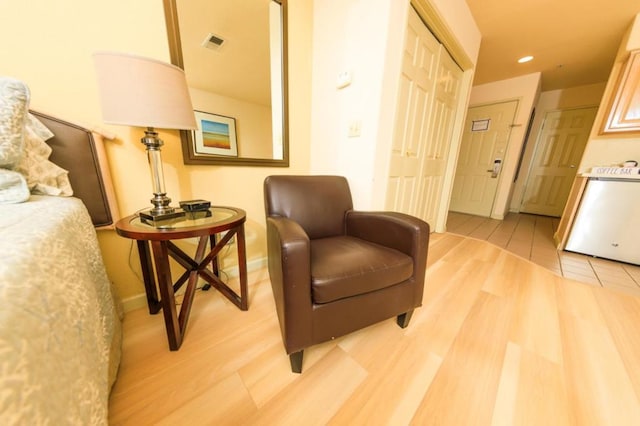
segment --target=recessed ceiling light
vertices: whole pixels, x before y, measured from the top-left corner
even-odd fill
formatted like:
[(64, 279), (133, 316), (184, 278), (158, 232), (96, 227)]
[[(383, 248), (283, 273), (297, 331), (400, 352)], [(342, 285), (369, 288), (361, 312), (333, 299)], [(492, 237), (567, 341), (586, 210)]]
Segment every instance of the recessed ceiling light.
[(530, 61), (533, 60), (534, 57), (532, 56), (525, 56), (519, 59), (518, 58), (518, 63), (525, 63)]

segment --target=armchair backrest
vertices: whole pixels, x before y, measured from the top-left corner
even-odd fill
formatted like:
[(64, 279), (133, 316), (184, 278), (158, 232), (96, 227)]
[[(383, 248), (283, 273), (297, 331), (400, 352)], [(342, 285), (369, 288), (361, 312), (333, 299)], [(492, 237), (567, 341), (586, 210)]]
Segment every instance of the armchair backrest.
[(345, 234), (345, 213), (353, 208), (351, 195), (347, 180), (340, 176), (304, 176), (282, 175), (280, 176), (270, 176), (265, 179), (264, 186), (265, 210), (267, 217), (276, 216), (286, 217), (298, 223), (305, 231), (311, 240)]

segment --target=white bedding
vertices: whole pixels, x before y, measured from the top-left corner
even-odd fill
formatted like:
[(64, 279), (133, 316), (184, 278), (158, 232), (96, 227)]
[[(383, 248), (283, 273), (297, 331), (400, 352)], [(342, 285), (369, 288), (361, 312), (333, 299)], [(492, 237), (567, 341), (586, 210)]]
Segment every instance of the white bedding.
[(0, 424), (75, 424), (82, 425), (107, 424), (108, 396), (119, 363), (121, 335), (120, 321), (100, 252), (95, 232), (84, 204), (75, 197), (32, 196), (26, 203), (0, 205)]

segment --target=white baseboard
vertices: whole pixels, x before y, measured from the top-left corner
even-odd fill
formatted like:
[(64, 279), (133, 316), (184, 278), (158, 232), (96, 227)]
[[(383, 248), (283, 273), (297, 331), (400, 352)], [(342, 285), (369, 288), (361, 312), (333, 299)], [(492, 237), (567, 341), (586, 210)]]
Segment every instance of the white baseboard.
[[(143, 308), (147, 307), (146, 294), (142, 293), (123, 299), (122, 302), (122, 306), (125, 313), (137, 309)], [(252, 272), (263, 268), (267, 266), (267, 257), (256, 259), (247, 262), (247, 272)], [(235, 266), (228, 269), (222, 270), (229, 278), (239, 276), (238, 266)]]
[(122, 300), (122, 306), (125, 313), (141, 308), (146, 307), (147, 303), (146, 302), (146, 295), (143, 293), (129, 297)]

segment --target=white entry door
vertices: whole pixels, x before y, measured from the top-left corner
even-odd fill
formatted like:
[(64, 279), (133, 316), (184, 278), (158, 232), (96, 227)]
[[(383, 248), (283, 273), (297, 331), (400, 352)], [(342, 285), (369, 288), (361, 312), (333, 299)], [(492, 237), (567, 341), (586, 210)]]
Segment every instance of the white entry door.
[(539, 136), (534, 157), (524, 193), (521, 211), (528, 213), (559, 217), (561, 216), (593, 125), (597, 109), (596, 107), (590, 107), (549, 112), (545, 116), (543, 127)]
[(456, 173), (449, 210), (453, 211), (488, 217), (490, 216), (495, 198), (500, 175), (518, 103), (516, 100), (484, 106), (472, 107), (468, 109), (459, 156), (456, 169)]
[(446, 162), (449, 152), (454, 121), (463, 72), (427, 28), (413, 8), (410, 8), (406, 33), (398, 102), (386, 198), (386, 208), (414, 215), (428, 222), (434, 230), (438, 227), (436, 220), (443, 183)]

